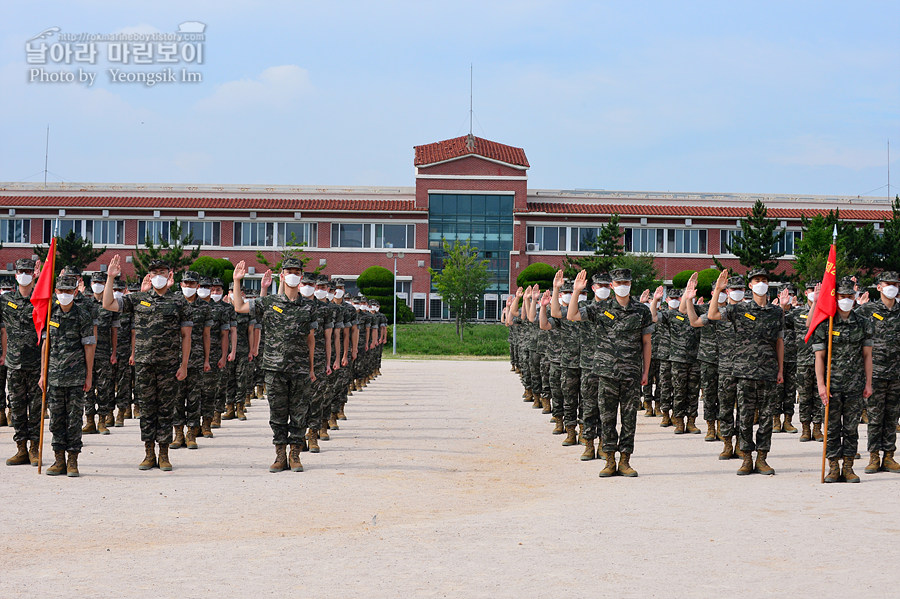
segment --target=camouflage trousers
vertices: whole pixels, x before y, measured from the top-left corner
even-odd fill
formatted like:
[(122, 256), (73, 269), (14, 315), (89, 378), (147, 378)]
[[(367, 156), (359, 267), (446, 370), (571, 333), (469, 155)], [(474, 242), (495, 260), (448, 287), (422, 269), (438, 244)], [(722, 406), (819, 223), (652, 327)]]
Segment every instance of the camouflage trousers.
[(650, 366), (648, 376), (648, 384), (642, 387), (642, 393), (641, 398), (645, 401), (659, 401), (659, 393), (660, 361), (656, 358), (651, 358)]
[(795, 373), (795, 384), (799, 393), (799, 414), (801, 422), (807, 422), (822, 423), (824, 419), (824, 408), (818, 393), (818, 386), (815, 371), (815, 364), (806, 366), (797, 366)]
[(308, 375), (266, 370), (266, 384), (270, 414), (269, 421), (273, 434), (273, 445), (298, 445), (302, 444), (308, 423), (309, 413), (313, 391), (312, 382)]
[[(624, 454), (632, 454), (634, 450), (634, 442), (636, 426), (637, 400), (640, 395), (640, 377), (623, 377), (616, 379), (600, 375), (598, 383), (598, 390), (603, 447), (604, 451), (609, 452), (619, 451)], [(621, 426), (617, 431), (617, 417), (621, 417)]]
[(530, 386), (528, 388), (532, 390), (532, 392), (540, 394), (542, 389), (541, 372), (541, 363), (542, 355), (537, 351), (529, 351), (529, 366), (528, 366)]
[(868, 449), (870, 453), (880, 451), (896, 451), (896, 425), (900, 411), (900, 380), (890, 379), (873, 378), (873, 393), (868, 399), (866, 405), (868, 417), (867, 433), (868, 439)]
[(714, 421), (718, 419), (719, 411), (719, 388), (718, 363), (700, 362), (700, 388), (702, 392), (703, 400), (704, 421)]
[(685, 363), (681, 362), (670, 362), (673, 397), (673, 416), (678, 418), (683, 417), (698, 417), (698, 412), (700, 381), (700, 368), (698, 362)]
[(736, 414), (737, 410), (737, 378), (733, 376), (720, 374), (718, 378), (719, 382), (718, 389), (718, 396), (719, 406), (718, 415), (720, 434), (723, 438), (734, 436), (739, 436), (737, 431), (740, 427), (739, 416)]
[(89, 417), (96, 415), (106, 416), (112, 413), (115, 403), (115, 376), (114, 367), (110, 362), (110, 355), (96, 355), (94, 363), (92, 378), (92, 388), (84, 394), (84, 414)]
[(225, 400), (226, 404), (243, 403), (249, 393), (250, 369), (250, 363), (245, 354), (243, 357), (237, 356), (235, 360), (226, 364), (225, 369), (228, 374), (226, 381), (226, 393)]
[[(740, 420), (739, 435), (741, 450), (746, 452), (755, 451), (769, 451), (771, 447), (771, 442), (773, 426), (772, 417), (772, 405), (774, 401), (776, 384), (774, 381), (738, 378), (736, 395)], [(758, 421), (755, 444), (753, 435), (754, 419), (758, 409)]]
[(580, 408), (581, 368), (575, 368), (563, 367), (561, 374), (561, 388), (563, 399), (563, 422), (565, 426), (574, 426), (578, 423)]
[(0, 410), (5, 410), (8, 405), (6, 388), (8, 367), (4, 365), (0, 366)]
[(316, 377), (316, 381), (311, 382), (311, 397), (308, 418), (308, 428), (316, 430), (321, 429), (323, 418), (326, 422), (330, 415), (330, 407), (331, 403), (327, 396), (328, 392), (330, 375), (326, 375), (325, 368), (316, 367), (315, 371)]
[(862, 396), (862, 389), (857, 389), (850, 391), (837, 390), (832, 388), (829, 403), (828, 435), (826, 453), (827, 459), (838, 459), (844, 457), (853, 458), (857, 452), (858, 441), (859, 437), (858, 429), (863, 407), (865, 403)]
[(202, 383), (200, 398), (200, 412), (201, 418), (212, 418), (216, 411), (216, 401), (219, 389), (219, 382), (222, 377), (221, 372), (216, 365), (211, 364), (212, 368), (209, 372), (203, 372), (200, 374)]
[(177, 365), (156, 364), (148, 363), (136, 363), (135, 368), (135, 397), (141, 411), (140, 423), (141, 435), (141, 441), (146, 442), (153, 441), (162, 444), (170, 444), (173, 437), (173, 430), (174, 406), (178, 391), (179, 383), (176, 378)]
[(82, 386), (57, 387), (49, 386), (47, 394), (48, 407), (50, 419), (49, 428), (52, 435), (51, 447), (55, 451), (66, 451), (78, 453), (82, 450), (82, 415), (84, 407), (84, 392)]
[(782, 415), (793, 416), (795, 409), (795, 405), (797, 393), (796, 375), (797, 367), (796, 362), (784, 362), (783, 373), (784, 382), (777, 385), (773, 407), (773, 415)]
[(200, 426), (201, 409), (204, 374), (202, 368), (189, 367), (185, 380), (178, 382), (177, 396), (174, 407), (173, 425), (177, 427), (186, 426), (191, 427)]
[(134, 367), (128, 364), (130, 354), (125, 356), (117, 355), (117, 363), (114, 368), (116, 384), (115, 400), (116, 406), (119, 410), (123, 410), (130, 406), (133, 402), (132, 392), (133, 388)]
[(350, 382), (351, 371), (349, 366), (342, 366), (335, 374), (335, 392), (333, 397), (331, 410), (332, 414), (337, 414), (346, 403), (348, 398), (348, 393)]
[(672, 378), (671, 363), (667, 360), (659, 360), (659, 379), (658, 390), (660, 406), (664, 410), (669, 410), (673, 409), (673, 395)]
[(580, 396), (582, 405), (583, 438), (591, 440), (601, 436), (601, 425), (599, 399), (599, 377), (596, 371), (587, 369), (582, 369)]
[(225, 366), (218, 370), (218, 374), (216, 384), (214, 396), (214, 412), (220, 413), (225, 411), (225, 407), (229, 382), (229, 372), (228, 368), (230, 363), (226, 362)]
[(39, 441), (42, 393), (38, 384), (40, 376), (40, 370), (8, 369), (8, 398), (14, 431), (13, 440), (17, 442), (26, 440)]
[(509, 349), (510, 363), (514, 368), (517, 364), (515, 353), (516, 353), (515, 344), (511, 341), (509, 341)]
[(550, 361), (544, 354), (541, 358), (540, 372), (541, 378), (541, 396), (549, 400), (552, 395), (550, 384)]
[(549, 371), (551, 394), (551, 410), (553, 416), (560, 420), (564, 420), (564, 408), (562, 386), (562, 369), (560, 363), (556, 362), (551, 362)]

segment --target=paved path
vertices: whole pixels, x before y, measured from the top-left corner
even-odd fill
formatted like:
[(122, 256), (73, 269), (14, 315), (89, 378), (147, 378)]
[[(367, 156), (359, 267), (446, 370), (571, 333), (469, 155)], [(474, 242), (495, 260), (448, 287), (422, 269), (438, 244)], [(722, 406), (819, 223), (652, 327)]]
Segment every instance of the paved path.
[[(846, 596), (896, 597), (894, 566), (900, 556), (900, 475), (863, 475), (863, 485), (818, 485), (819, 443), (797, 443), (797, 435), (776, 435), (770, 462), (779, 475), (736, 477), (737, 461), (716, 461), (720, 446), (693, 435), (677, 436), (640, 415), (633, 466), (641, 473), (638, 479), (598, 479), (600, 462), (579, 462), (580, 447), (562, 448), (546, 417), (521, 401), (519, 383), (504, 362), (385, 361), (382, 377), (351, 399), (346, 420), (317, 455), (303, 454), (305, 473), (268, 473), (273, 456), (265, 402), (255, 402), (245, 422), (230, 421), (196, 451), (172, 450), (173, 473), (137, 471), (143, 453), (136, 420), (106, 436), (88, 436), (79, 479), (39, 476), (31, 466), (0, 467), (0, 596), (245, 597), (328, 596), (365, 597), (611, 597), (834, 596), (843, 584)], [(11, 428), (1, 428), (3, 458), (12, 453)]]

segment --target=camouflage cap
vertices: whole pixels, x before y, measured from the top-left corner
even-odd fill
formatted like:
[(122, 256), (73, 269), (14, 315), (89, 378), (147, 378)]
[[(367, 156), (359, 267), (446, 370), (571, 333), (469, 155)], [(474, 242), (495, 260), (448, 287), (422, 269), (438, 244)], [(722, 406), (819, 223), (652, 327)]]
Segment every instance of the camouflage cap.
[(163, 269), (170, 270), (171, 268), (170, 264), (166, 261), (158, 259), (155, 259), (150, 262), (148, 266), (148, 270), (153, 271), (151, 270)]
[(808, 280), (805, 284), (805, 289), (813, 289), (822, 282), (818, 279), (810, 279), (812, 280)]
[(610, 284), (612, 280), (609, 273), (601, 273), (593, 275), (592, 280), (593, 284)]
[(56, 289), (63, 290), (73, 290), (77, 288), (77, 282), (76, 277), (72, 275), (65, 274), (58, 277), (55, 284)]
[(674, 288), (670, 288), (667, 292), (667, 298), (672, 299), (681, 298), (683, 294), (683, 289)]
[(201, 276), (199, 279), (199, 286), (202, 287), (208, 287), (212, 286), (212, 283), (213, 279), (207, 276)]
[(288, 268), (302, 269), (302, 264), (300, 260), (296, 258), (291, 258), (289, 257), (282, 260), (281, 270), (290, 269)]
[(211, 287), (212, 286), (224, 287), (224, 283), (222, 279), (218, 277), (213, 277), (210, 283)]
[(345, 283), (343, 278), (336, 277), (332, 279), (332, 282), (336, 288), (343, 288), (345, 287)]
[(726, 288), (731, 289), (744, 289), (746, 286), (745, 280), (742, 276), (736, 275), (737, 276), (730, 276), (727, 280)]
[(137, 283), (132, 283), (128, 284), (127, 289), (130, 292), (139, 292), (141, 288), (141, 285)]
[(355, 298), (356, 301), (362, 303), (367, 303), (368, 301), (366, 297), (362, 294), (358, 294)]
[(81, 270), (77, 267), (69, 265), (63, 268), (62, 274), (74, 276), (79, 277), (82, 275)]
[(631, 269), (627, 268), (618, 268), (610, 271), (609, 276), (610, 274), (611, 281), (632, 281), (632, 274)]
[(336, 286), (334, 282), (335, 281), (329, 280), (327, 284), (328, 284), (328, 289), (330, 292), (334, 292), (336, 290)]
[(35, 267), (35, 261), (27, 258), (18, 259), (15, 263), (15, 269), (18, 270), (33, 271)]
[(562, 284), (560, 290), (563, 293), (573, 293), (574, 289), (573, 283), (571, 280), (565, 279)]
[(228, 284), (228, 291), (233, 291), (234, 287), (234, 283), (232, 282)]
[(797, 289), (792, 283), (788, 283), (783, 287), (787, 289), (790, 294), (795, 295), (797, 294)]
[(108, 277), (106, 272), (94, 272), (91, 276), (91, 283), (105, 283)]
[(376, 307), (380, 307), (380, 302), (376, 300), (373, 300), (369, 302), (369, 305), (378, 308)]
[(122, 279), (120, 277), (116, 277), (113, 282), (113, 289), (126, 289), (126, 282)]
[(750, 270), (747, 274), (747, 280), (751, 280), (755, 277), (760, 276), (765, 277), (768, 281), (769, 275), (767, 270), (763, 268), (755, 268)]
[(877, 276), (877, 282), (883, 282), (896, 283), (900, 282), (900, 275), (895, 271), (884, 271)]
[(194, 271), (185, 271), (182, 275), (182, 282), (199, 282), (200, 276), (198, 272)]
[(856, 295), (855, 283), (851, 277), (842, 277), (838, 283), (836, 289), (836, 293), (844, 295)]
[(329, 283), (329, 279), (326, 275), (322, 274), (319, 274), (316, 279), (316, 285), (328, 285)]
[(315, 285), (316, 283), (317, 277), (316, 273), (312, 272), (303, 272), (301, 279), (301, 284)]
[(15, 282), (13, 278), (8, 277), (0, 278), (0, 288), (7, 289), (11, 289), (15, 287)]

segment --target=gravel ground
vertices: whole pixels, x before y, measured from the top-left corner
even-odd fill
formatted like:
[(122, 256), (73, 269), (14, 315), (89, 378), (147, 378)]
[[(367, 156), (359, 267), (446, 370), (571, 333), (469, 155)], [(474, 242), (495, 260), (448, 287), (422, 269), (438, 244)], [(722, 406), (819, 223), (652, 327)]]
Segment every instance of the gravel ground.
[[(737, 461), (718, 462), (719, 443), (705, 443), (700, 435), (675, 436), (655, 419), (639, 416), (634, 465), (640, 477), (599, 479), (600, 461), (579, 462), (581, 447), (562, 447), (547, 418), (521, 401), (521, 387), (505, 362), (413, 361), (393, 360), (384, 362), (383, 375), (349, 400), (346, 420), (317, 455), (303, 453), (304, 473), (268, 473), (273, 454), (265, 401), (254, 402), (246, 422), (229, 421), (197, 450), (171, 450), (174, 472), (137, 471), (143, 452), (136, 420), (106, 436), (88, 435), (79, 478), (37, 476), (36, 468), (0, 466), (2, 521), (0, 532), (0, 596), (67, 597), (106, 595), (121, 597), (275, 597), (305, 595), (361, 597), (694, 597), (803, 595), (897, 597), (895, 565), (900, 555), (898, 512), (900, 475), (863, 475), (863, 484), (818, 485), (821, 444), (797, 442), (797, 435), (775, 434), (770, 461), (778, 475), (736, 477)], [(0, 428), (4, 459), (13, 453), (12, 428)], [(865, 426), (859, 444), (865, 456)], [(47, 439), (44, 457), (52, 456)]]

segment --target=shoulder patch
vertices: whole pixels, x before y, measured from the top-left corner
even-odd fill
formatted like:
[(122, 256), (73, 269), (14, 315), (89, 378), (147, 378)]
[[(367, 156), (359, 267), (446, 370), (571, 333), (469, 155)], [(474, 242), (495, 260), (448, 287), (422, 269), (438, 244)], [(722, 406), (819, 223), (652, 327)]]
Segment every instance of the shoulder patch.
[(745, 312), (744, 316), (749, 319), (755, 321), (757, 317), (749, 313)]

